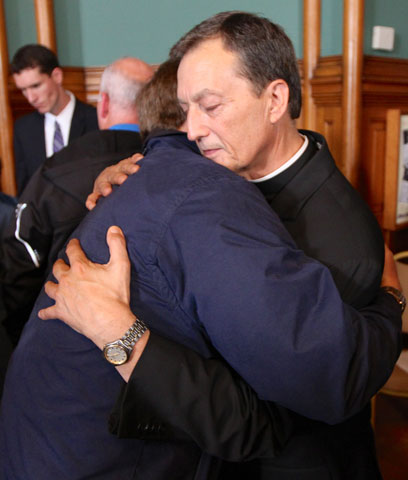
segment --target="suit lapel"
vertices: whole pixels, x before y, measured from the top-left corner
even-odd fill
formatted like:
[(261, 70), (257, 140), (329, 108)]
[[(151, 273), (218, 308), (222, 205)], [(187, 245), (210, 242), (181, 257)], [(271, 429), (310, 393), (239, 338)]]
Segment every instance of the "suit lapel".
[(82, 136), (85, 132), (86, 124), (85, 126), (84, 115), (81, 103), (77, 98), (76, 100), (71, 125), (69, 136), (69, 142), (78, 137)]
[(32, 134), (32, 142), (31, 148), (33, 152), (38, 152), (39, 157), (43, 159), (47, 158), (46, 157), (45, 138), (45, 132), (44, 127), (45, 129), (44, 121), (45, 123), (45, 117), (37, 112), (35, 112), (37, 117), (36, 121), (32, 125), (33, 129)]

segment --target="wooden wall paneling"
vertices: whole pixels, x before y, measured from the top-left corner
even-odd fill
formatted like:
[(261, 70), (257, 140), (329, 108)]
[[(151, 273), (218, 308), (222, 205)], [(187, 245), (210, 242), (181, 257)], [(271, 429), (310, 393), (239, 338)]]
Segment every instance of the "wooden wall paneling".
[(1, 187), (0, 190), (11, 195), (16, 195), (15, 171), (14, 167), (13, 144), (12, 140), (13, 134), (13, 124), (12, 115), (9, 98), (8, 79), (8, 53), (4, 7), (3, 0), (0, 0), (0, 123), (1, 127), (0, 138), (1, 167), (0, 172)]
[(57, 53), (56, 35), (55, 29), (54, 14), (54, 9), (53, 0), (34, 0), (34, 4), (36, 21), (37, 38), (37, 42), (48, 47), (56, 53)]
[[(363, 66), (363, 83), (362, 87), (363, 95), (363, 113), (361, 155), (359, 169), (358, 188), (379, 220), (380, 224), (384, 227), (383, 218), (386, 141), (386, 122), (387, 110), (399, 108), (408, 109), (408, 60), (369, 56), (365, 56)], [(388, 244), (396, 246), (400, 243), (398, 238), (403, 238), (402, 231), (394, 233), (387, 233)]]
[(341, 56), (331, 56), (320, 58), (314, 73), (312, 83), (312, 95), (316, 110), (315, 117), (315, 129), (325, 136), (329, 147), (338, 166), (343, 173), (345, 173), (345, 167), (342, 163), (342, 111), (341, 107), (342, 97), (342, 67)]
[[(366, 200), (382, 225), (384, 198), (385, 139), (386, 110), (392, 108), (408, 108), (408, 60), (369, 56), (365, 56), (363, 60), (362, 83), (362, 120), (360, 138), (360, 153), (355, 168), (355, 185)], [(348, 166), (344, 161), (342, 153), (344, 145), (342, 140), (343, 118), (342, 102), (343, 88), (343, 66), (341, 56), (331, 56), (319, 59), (312, 82), (312, 93), (316, 109), (316, 130), (325, 135), (330, 149), (341, 171), (346, 175)], [(398, 232), (397, 237), (402, 236), (402, 232)]]
[(408, 104), (408, 60), (370, 56), (365, 56), (363, 66), (363, 108), (372, 105), (381, 106), (385, 108), (405, 108)]
[(396, 226), (395, 217), (397, 205), (398, 182), (399, 172), (400, 138), (400, 121), (401, 109), (389, 109), (386, 113), (386, 132), (384, 180), (384, 203), (387, 205), (383, 212), (383, 227), (387, 230), (395, 230), (399, 227)]
[(341, 137), (342, 131), (341, 110), (341, 106), (317, 106), (316, 117), (316, 130), (324, 136), (328, 144), (330, 150), (334, 158), (339, 169), (344, 173), (345, 171), (345, 165), (342, 164), (342, 157), (341, 153), (342, 149)]
[(382, 221), (384, 201), (384, 165), (386, 140), (385, 136), (386, 128), (386, 122), (384, 114), (384, 109), (381, 107), (372, 106), (363, 110), (363, 130), (361, 138), (361, 154), (358, 175), (358, 182), (357, 187), (369, 205), (381, 225)]
[(104, 70), (105, 66), (96, 66), (94, 67), (87, 67), (84, 69), (85, 79), (84, 84), (85, 82), (85, 88), (86, 98), (87, 102), (96, 105), (99, 93), (99, 88), (101, 76)]
[(65, 88), (70, 91), (82, 101), (87, 102), (87, 95), (85, 83), (85, 71), (84, 67), (73, 67), (63, 67), (64, 77), (63, 83)]

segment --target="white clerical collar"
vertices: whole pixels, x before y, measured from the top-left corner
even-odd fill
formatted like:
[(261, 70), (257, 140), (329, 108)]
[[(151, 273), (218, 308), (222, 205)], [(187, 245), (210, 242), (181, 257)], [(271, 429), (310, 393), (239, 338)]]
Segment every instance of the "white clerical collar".
[(280, 167), (276, 170), (267, 175), (257, 179), (254, 179), (248, 180), (253, 183), (257, 183), (265, 181), (277, 176), (278, 175), (289, 168), (291, 166), (301, 157), (307, 148), (309, 141), (307, 136), (301, 135), (304, 139), (303, 145), (301, 147), (291, 158)]

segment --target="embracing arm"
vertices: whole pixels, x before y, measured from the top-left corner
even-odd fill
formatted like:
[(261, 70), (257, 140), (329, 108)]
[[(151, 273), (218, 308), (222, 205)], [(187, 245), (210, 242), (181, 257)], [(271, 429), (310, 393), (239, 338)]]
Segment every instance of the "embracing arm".
[[(117, 403), (112, 429), (120, 436), (135, 436), (141, 438), (165, 438), (167, 434), (173, 438), (192, 438), (206, 451), (230, 460), (248, 459), (256, 456), (273, 455), (290, 433), (290, 425), (286, 412), (275, 405), (260, 401), (254, 392), (220, 360), (202, 358), (194, 352), (165, 339), (152, 335), (151, 339), (138, 342), (130, 362), (117, 368), (126, 380), (130, 380)], [(111, 253), (111, 261), (105, 265), (98, 265), (88, 261), (76, 240), (71, 241), (67, 250), (71, 269), (60, 260), (53, 269), (60, 285), (49, 282), (46, 286), (47, 293), (57, 301), (56, 306), (39, 313), (42, 319), (59, 317), (92, 340), (101, 348), (106, 343), (122, 336), (135, 319), (129, 308), (129, 263), (125, 248), (125, 241), (120, 231), (114, 227), (109, 230), (107, 238)], [(363, 312), (364, 318), (399, 323), (401, 310), (395, 300), (385, 292), (381, 292), (375, 302)], [(155, 423), (161, 427), (153, 432), (144, 430), (144, 423)], [(386, 281), (392, 284), (392, 273)], [(91, 297), (96, 303), (90, 302)]]
[[(273, 403), (260, 401), (256, 394), (244, 381), (219, 359), (205, 359), (198, 355), (194, 351), (162, 337), (151, 333), (145, 349), (128, 382), (123, 389), (112, 414), (110, 426), (111, 432), (122, 438), (193, 440), (203, 450), (212, 455), (231, 461), (242, 461), (254, 458), (275, 456), (285, 444), (293, 430), (289, 411)], [(153, 432), (144, 428), (146, 424), (154, 426)]]
[[(129, 361), (116, 369), (129, 384), (122, 390), (111, 419), (111, 431), (121, 437), (134, 437), (144, 439), (165, 439), (194, 440), (204, 451), (230, 461), (236, 461), (274, 455), (285, 443), (292, 431), (292, 423), (289, 414), (285, 409), (271, 403), (260, 401), (254, 391), (220, 359), (205, 359), (189, 349), (147, 331), (136, 344)], [(108, 229), (107, 240), (111, 254), (110, 261), (104, 265), (94, 264), (85, 257), (77, 240), (71, 240), (66, 249), (71, 268), (61, 260), (56, 261), (53, 272), (60, 283), (46, 282), (46, 293), (56, 300), (56, 305), (38, 313), (42, 319), (61, 318), (72, 327), (89, 338), (101, 349), (108, 342), (121, 337), (136, 318), (129, 308), (129, 288), (130, 268), (123, 235), (117, 227)], [(144, 429), (145, 424), (155, 425), (154, 430)], [(96, 303), (89, 301), (92, 296)]]
[[(111, 431), (121, 437), (173, 439), (192, 439), (205, 451), (213, 455), (232, 461), (242, 461), (265, 456), (273, 457), (289, 438), (292, 430), (291, 413), (275, 403), (261, 401), (252, 389), (220, 359), (205, 359), (192, 350), (151, 333), (148, 343), (118, 399), (110, 424)], [(386, 292), (380, 292), (376, 302), (377, 306), (371, 309), (371, 313), (375, 313), (400, 316), (398, 304)], [(144, 430), (146, 424), (155, 425), (155, 430), (153, 434)]]
[(143, 155), (136, 153), (130, 157), (122, 160), (116, 164), (106, 168), (99, 174), (94, 183), (93, 190), (88, 196), (86, 201), (86, 205), (89, 210), (93, 209), (100, 198), (108, 196), (112, 191), (112, 185), (120, 185), (131, 175), (137, 172), (140, 168), (136, 163), (143, 158)]

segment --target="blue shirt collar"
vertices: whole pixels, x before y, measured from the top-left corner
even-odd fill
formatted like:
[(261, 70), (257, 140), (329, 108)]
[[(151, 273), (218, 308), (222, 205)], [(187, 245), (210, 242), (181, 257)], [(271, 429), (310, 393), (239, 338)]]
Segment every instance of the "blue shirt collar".
[(138, 124), (127, 123), (123, 123), (121, 124), (117, 124), (110, 127), (108, 128), (111, 130), (126, 130), (136, 132), (140, 132), (140, 128)]

